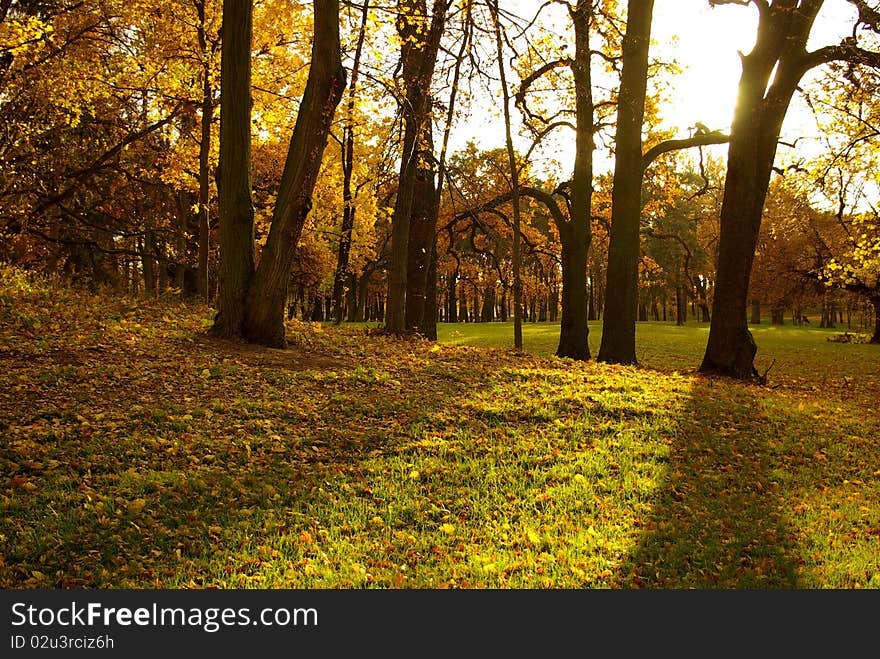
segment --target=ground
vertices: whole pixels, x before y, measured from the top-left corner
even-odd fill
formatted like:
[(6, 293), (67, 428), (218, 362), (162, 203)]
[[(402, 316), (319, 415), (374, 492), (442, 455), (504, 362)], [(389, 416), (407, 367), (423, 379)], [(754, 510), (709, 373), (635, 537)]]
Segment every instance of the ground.
[(831, 342), (832, 331), (756, 328), (761, 371), (772, 365), (766, 386), (744, 385), (695, 374), (706, 327), (639, 324), (639, 369), (553, 358), (554, 325), (526, 325), (526, 355), (502, 348), (509, 324), (441, 326), (441, 343), (375, 336), (362, 326), (329, 327), (292, 321), (289, 349), (275, 350), (207, 338), (210, 308), (91, 294), (4, 269), (0, 283), (0, 587), (499, 588), (880, 588), (880, 419), (880, 354), (877, 346)]

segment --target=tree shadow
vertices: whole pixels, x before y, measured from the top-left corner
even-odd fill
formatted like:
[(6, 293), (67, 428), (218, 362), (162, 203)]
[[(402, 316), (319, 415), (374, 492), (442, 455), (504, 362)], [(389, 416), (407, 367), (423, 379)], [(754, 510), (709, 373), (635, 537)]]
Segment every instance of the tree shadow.
[(786, 431), (779, 423), (769, 423), (750, 387), (695, 380), (691, 395), (681, 413), (681, 426), (670, 444), (669, 477), (648, 520), (640, 520), (643, 530), (638, 545), (620, 567), (619, 586), (626, 588), (727, 588), (745, 589), (794, 588), (799, 587), (797, 540), (794, 529), (787, 520), (777, 452), (779, 434)]
[[(16, 412), (27, 433), (23, 442), (0, 447), (0, 475), (8, 462), (22, 481), (35, 484), (33, 490), (18, 488), (3, 509), (6, 516), (0, 529), (10, 542), (0, 556), (0, 583), (7, 587), (49, 587), (58, 588), (203, 586), (198, 570), (210, 564), (219, 574), (242, 575), (239, 586), (278, 559), (279, 549), (294, 560), (313, 555), (327, 520), (311, 519), (313, 503), (325, 510), (349, 507), (380, 508), (382, 493), (372, 492), (372, 461), (409, 450), (426, 410), (445, 409), (464, 396), (472, 383), (454, 374), (481, 365), (487, 373), (491, 358), (473, 349), (464, 357), (432, 353), (428, 342), (387, 338), (368, 342), (353, 330), (334, 343), (299, 349), (277, 350), (198, 337), (194, 341), (157, 343), (141, 355), (115, 351), (113, 367), (66, 380), (63, 401), (54, 387), (36, 393)], [(348, 500), (335, 500), (325, 483), (339, 476), (352, 484)], [(373, 368), (366, 355), (382, 354), (381, 367)], [(282, 539), (291, 546), (268, 546), (268, 537)], [(91, 422), (83, 426), (75, 414), (87, 415)]]

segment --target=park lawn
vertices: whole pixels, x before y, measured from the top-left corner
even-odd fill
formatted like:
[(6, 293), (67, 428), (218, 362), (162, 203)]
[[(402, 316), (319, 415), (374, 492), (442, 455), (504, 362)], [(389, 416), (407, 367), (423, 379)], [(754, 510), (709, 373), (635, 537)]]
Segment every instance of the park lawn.
[(818, 330), (758, 329), (759, 368), (776, 361), (763, 388), (694, 374), (705, 339), (705, 328), (639, 324), (640, 369), (552, 358), (556, 334), (552, 325), (526, 325), (524, 355), (503, 349), (504, 325), (441, 325), (441, 343), (380, 337), (360, 326), (329, 327), (292, 321), (286, 351), (208, 339), (211, 309), (175, 303), (93, 295), (2, 269), (0, 285), (0, 587), (427, 588), (880, 588), (880, 386), (880, 348), (831, 342)]

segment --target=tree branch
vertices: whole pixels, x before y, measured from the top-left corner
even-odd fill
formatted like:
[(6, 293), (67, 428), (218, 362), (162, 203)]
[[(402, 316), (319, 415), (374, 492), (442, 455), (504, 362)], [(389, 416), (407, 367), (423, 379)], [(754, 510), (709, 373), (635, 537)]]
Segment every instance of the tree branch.
[(699, 133), (691, 137), (687, 138), (667, 140), (659, 143), (647, 151), (643, 156), (643, 168), (646, 169), (655, 160), (660, 156), (671, 151), (678, 150), (700, 146), (704, 146), (729, 143), (731, 137), (718, 131), (710, 131), (712, 132)]

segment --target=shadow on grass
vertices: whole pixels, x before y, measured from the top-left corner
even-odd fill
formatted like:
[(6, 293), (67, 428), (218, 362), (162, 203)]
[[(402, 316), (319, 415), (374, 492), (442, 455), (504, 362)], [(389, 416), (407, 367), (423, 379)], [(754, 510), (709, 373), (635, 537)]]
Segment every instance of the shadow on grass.
[[(9, 464), (23, 486), (10, 488), (0, 507), (0, 532), (8, 544), (0, 553), (0, 585), (9, 588), (174, 587), (212, 585), (225, 574), (233, 586), (261, 585), (268, 565), (294, 564), (317, 553), (317, 543), (332, 520), (312, 518), (316, 511), (364, 509), (360, 520), (369, 525), (385, 494), (373, 492), (372, 460), (406, 451), (423, 420), (424, 410), (443, 408), (464, 395), (470, 383), (446, 373), (470, 366), (427, 357), (425, 345), (391, 341), (372, 344), (395, 370), (371, 369), (358, 359), (362, 338), (355, 336), (343, 361), (330, 356), (302, 359), (297, 351), (274, 351), (201, 340), (186, 346), (197, 367), (181, 368), (177, 353), (150, 354), (152, 371), (144, 373), (136, 357), (120, 355), (111, 374), (67, 380), (62, 402), (54, 387), (36, 392), (16, 410), (15, 423), (26, 427), (22, 440), (0, 446), (0, 476)], [(337, 476), (351, 486), (344, 500), (325, 485)], [(213, 364), (218, 380), (200, 374), (203, 364)], [(153, 400), (136, 406), (133, 391)], [(347, 527), (339, 533), (355, 536), (364, 529)], [(76, 418), (80, 412), (93, 420), (84, 426)]]
[(619, 574), (619, 588), (798, 588), (796, 536), (787, 519), (775, 450), (780, 425), (769, 424), (748, 387), (696, 382), (682, 415), (680, 430), (672, 441), (668, 482), (660, 494), (650, 519), (642, 520), (643, 530), (638, 546), (622, 564)]

